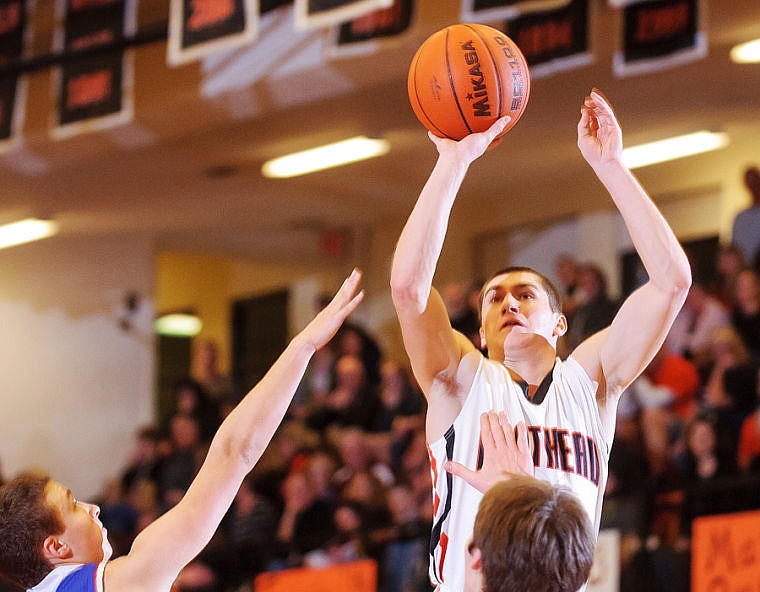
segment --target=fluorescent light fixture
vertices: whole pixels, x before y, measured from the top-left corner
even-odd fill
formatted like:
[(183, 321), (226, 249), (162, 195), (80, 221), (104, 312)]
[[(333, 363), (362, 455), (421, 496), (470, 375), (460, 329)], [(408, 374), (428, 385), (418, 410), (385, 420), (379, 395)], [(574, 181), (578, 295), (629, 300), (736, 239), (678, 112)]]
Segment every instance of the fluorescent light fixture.
[(266, 162), (262, 167), (262, 174), (269, 178), (287, 178), (346, 164), (386, 154), (390, 150), (389, 141), (382, 139), (373, 139), (362, 136), (358, 136), (349, 139), (280, 157)]
[(760, 62), (760, 38), (734, 46), (730, 51), (730, 58), (733, 62), (741, 64), (748, 63), (755, 63)]
[(157, 335), (180, 337), (193, 337), (201, 331), (202, 325), (202, 321), (196, 315), (185, 313), (172, 313), (158, 317), (154, 322), (154, 331)]
[(53, 235), (58, 232), (58, 225), (55, 221), (32, 218), (28, 218), (16, 222), (10, 223), (0, 226), (0, 249), (22, 244), (45, 238)]
[(633, 169), (723, 148), (729, 143), (728, 135), (721, 132), (700, 131), (693, 133), (630, 147), (623, 150), (623, 161), (629, 169)]

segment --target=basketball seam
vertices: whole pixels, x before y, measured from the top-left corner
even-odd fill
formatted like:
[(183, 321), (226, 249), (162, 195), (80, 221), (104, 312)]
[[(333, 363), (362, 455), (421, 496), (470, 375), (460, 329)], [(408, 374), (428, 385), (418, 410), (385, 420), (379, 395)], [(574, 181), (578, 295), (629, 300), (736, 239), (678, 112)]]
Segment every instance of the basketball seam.
[(450, 66), (449, 49), (449, 28), (447, 28), (445, 38), (444, 47), (446, 62), (446, 68), (449, 80), (449, 82), (457, 109), (464, 124), (469, 133), (473, 131), (468, 122), (461, 105), (453, 79)]

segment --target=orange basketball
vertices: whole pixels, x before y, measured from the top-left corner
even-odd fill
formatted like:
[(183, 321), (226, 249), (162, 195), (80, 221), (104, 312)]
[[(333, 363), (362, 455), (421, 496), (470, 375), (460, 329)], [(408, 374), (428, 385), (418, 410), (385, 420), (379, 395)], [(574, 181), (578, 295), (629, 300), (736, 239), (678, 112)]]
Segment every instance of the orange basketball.
[(500, 30), (481, 24), (455, 24), (433, 34), (419, 47), (411, 63), (408, 78), (408, 94), (414, 112), (423, 125), (437, 136), (458, 140), (473, 132), (484, 131), (498, 118), (508, 114), (512, 118), (502, 134), (512, 128), (522, 115), (528, 102), (530, 90), (530, 75), (526, 59), (515, 43)]

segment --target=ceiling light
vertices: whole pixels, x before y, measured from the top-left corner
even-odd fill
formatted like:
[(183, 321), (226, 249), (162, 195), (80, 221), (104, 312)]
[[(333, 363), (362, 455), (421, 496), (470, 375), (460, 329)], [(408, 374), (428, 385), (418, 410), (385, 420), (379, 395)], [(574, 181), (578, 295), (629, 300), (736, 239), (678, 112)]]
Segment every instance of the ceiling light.
[(177, 337), (193, 337), (201, 331), (202, 325), (200, 318), (195, 315), (187, 313), (170, 313), (158, 317), (154, 322), (154, 332), (159, 335)]
[(58, 225), (56, 221), (32, 218), (28, 218), (16, 222), (10, 223), (0, 226), (0, 249), (9, 247), (45, 238), (53, 235), (58, 232)]
[(623, 161), (629, 169), (633, 169), (714, 150), (725, 147), (729, 142), (728, 134), (720, 132), (700, 131), (693, 133), (630, 147), (623, 150)]
[(734, 46), (730, 51), (730, 59), (736, 63), (755, 63), (760, 62), (760, 39), (756, 39), (751, 41)]
[(353, 138), (277, 158), (266, 162), (262, 167), (262, 174), (269, 178), (287, 178), (346, 164), (386, 154), (390, 150), (389, 141), (381, 139), (372, 139), (361, 135)]

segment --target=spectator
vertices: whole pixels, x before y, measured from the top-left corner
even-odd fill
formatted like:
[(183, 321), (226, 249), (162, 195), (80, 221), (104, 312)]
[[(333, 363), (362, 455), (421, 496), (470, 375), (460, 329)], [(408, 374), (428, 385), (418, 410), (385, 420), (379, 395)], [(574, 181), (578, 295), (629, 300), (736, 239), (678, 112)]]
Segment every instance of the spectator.
[(678, 314), (669, 332), (666, 342), (670, 351), (694, 360), (698, 368), (703, 365), (711, 334), (716, 328), (730, 325), (730, 317), (728, 311), (718, 299), (709, 292), (704, 282), (695, 280), (692, 284), (685, 302), (681, 310)]
[(218, 347), (215, 341), (209, 340), (202, 340), (195, 346), (191, 363), (191, 376), (204, 390), (207, 395), (220, 406), (234, 402), (234, 391), (231, 379), (219, 369)]
[(716, 257), (715, 270), (715, 276), (713, 280), (711, 291), (722, 303), (726, 307), (729, 309), (733, 307), (735, 299), (735, 286), (737, 277), (740, 272), (747, 264), (740, 249), (733, 243), (728, 243), (720, 246)]
[(342, 427), (351, 426), (359, 427), (365, 430), (369, 429), (378, 411), (379, 405), (376, 392), (367, 379), (366, 367), (357, 356), (347, 354), (340, 357), (335, 365), (336, 386), (328, 395), (323, 404), (317, 406), (309, 412), (306, 418), (306, 425), (313, 430), (322, 431), (332, 424)]
[(480, 347), (480, 337), (479, 332), (480, 326), (478, 310), (473, 308), (470, 303), (469, 296), (470, 292), (467, 285), (461, 282), (450, 282), (443, 287), (441, 295), (443, 299), (453, 329), (465, 335), (476, 347)]
[(427, 545), (431, 524), (427, 516), (422, 516), (416, 503), (411, 488), (404, 484), (397, 484), (388, 491), (388, 505), (391, 516), (391, 524), (385, 533), (387, 544), (379, 565), (381, 592), (415, 592), (423, 590), (430, 591), (430, 585), (426, 569), (420, 574), (415, 568), (420, 563), (427, 563)]
[(210, 441), (221, 423), (222, 419), (218, 403), (210, 398), (201, 384), (190, 378), (183, 378), (175, 385), (175, 413), (191, 417), (196, 421), (199, 429), (199, 437), (202, 442), (206, 443)]
[(160, 471), (161, 457), (159, 453), (159, 446), (161, 439), (159, 431), (154, 426), (145, 426), (138, 431), (134, 450), (121, 474), (121, 486), (124, 492), (128, 496), (135, 491), (142, 481), (147, 481), (157, 484)]
[(381, 383), (379, 393), (379, 408), (370, 426), (377, 448), (385, 451), (384, 460), (392, 466), (396, 467), (414, 432), (424, 428), (425, 399), (413, 383), (408, 370), (396, 362), (388, 360), (381, 365)]
[(555, 258), (554, 267), (558, 280), (557, 284), (562, 300), (562, 310), (570, 322), (578, 304), (577, 298), (578, 284), (578, 278), (580, 274), (579, 266), (575, 258), (571, 255), (567, 253), (562, 253)]
[(693, 519), (699, 516), (712, 514), (720, 510), (711, 503), (715, 500), (715, 492), (723, 489), (730, 478), (738, 474), (735, 452), (728, 443), (729, 439), (726, 426), (722, 424), (717, 416), (710, 414), (700, 414), (688, 425), (685, 436), (685, 450), (678, 463), (684, 497), (682, 509), (681, 528), (682, 533), (690, 533)]
[(750, 195), (750, 205), (736, 214), (733, 222), (732, 235), (732, 240), (741, 250), (746, 260), (759, 270), (757, 258), (760, 254), (760, 170), (755, 166), (747, 167), (744, 174), (744, 184)]
[[(738, 466), (743, 471), (760, 472), (760, 404), (758, 404), (755, 411), (746, 417), (742, 425), (739, 438), (737, 457)], [(755, 385), (756, 403), (760, 401), (760, 370), (755, 372)]]
[(382, 351), (374, 337), (358, 324), (346, 323), (341, 328), (335, 338), (337, 345), (337, 354), (339, 358), (345, 355), (353, 356), (359, 359), (365, 367), (365, 380), (375, 389), (380, 383), (380, 364), (382, 357)]
[(336, 529), (333, 517), (335, 505), (329, 501), (317, 497), (304, 471), (293, 471), (285, 479), (282, 484), (283, 509), (277, 529), (277, 541), (280, 546), (279, 560), (269, 567), (280, 568), (294, 567), (303, 565), (307, 554), (327, 548), (328, 543), (336, 538)]
[(731, 323), (738, 332), (755, 361), (760, 363), (760, 275), (752, 269), (745, 268), (737, 276), (735, 296), (735, 304), (731, 314)]
[(234, 503), (223, 524), (222, 532), (224, 536), (224, 541), (206, 555), (225, 586), (230, 589), (236, 589), (265, 569), (273, 558), (273, 549), (272, 542), (276, 537), (279, 515), (274, 503), (257, 490), (255, 479), (249, 474), (244, 480), (235, 497)]
[(617, 303), (609, 297), (606, 276), (599, 266), (592, 264), (585, 264), (579, 271), (578, 279), (577, 300), (578, 304), (569, 323), (569, 328), (565, 337), (565, 345), (570, 352), (577, 347), (583, 340), (611, 324), (618, 307)]
[(701, 396), (701, 408), (718, 416), (722, 423), (726, 424), (734, 436), (733, 440), (735, 445), (744, 417), (754, 408), (755, 394), (746, 387), (746, 380), (742, 379), (756, 370), (750, 359), (747, 349), (737, 332), (731, 327), (723, 327), (714, 331), (709, 344), (709, 356), (704, 368), (703, 386)]
[(168, 455), (161, 464), (159, 476), (159, 497), (162, 510), (165, 511), (177, 504), (184, 495), (196, 474), (199, 467), (199, 456), (203, 451), (200, 445), (199, 430), (196, 420), (189, 416), (178, 414), (170, 420), (170, 444), (171, 448)]

